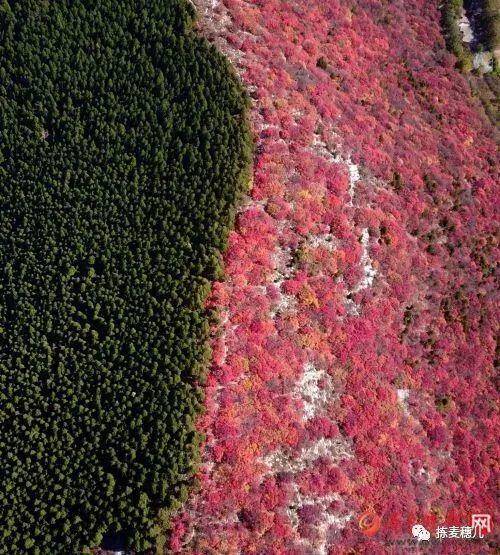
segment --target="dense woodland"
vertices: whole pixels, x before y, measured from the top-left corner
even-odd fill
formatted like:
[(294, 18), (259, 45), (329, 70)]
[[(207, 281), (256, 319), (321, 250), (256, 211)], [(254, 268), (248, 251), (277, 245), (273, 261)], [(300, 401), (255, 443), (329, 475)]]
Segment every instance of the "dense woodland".
[[(440, 0), (219, 0), (196, 0), (205, 33), (233, 60), (253, 99), (251, 114), (257, 140), (251, 199), (240, 214), (225, 257), (226, 282), (214, 285), (212, 302), (226, 314), (220, 335), (213, 340), (213, 365), (206, 387), (206, 411), (200, 424), (208, 437), (201, 491), (190, 498), (170, 537), (172, 552), (186, 554), (386, 554), (410, 552), (417, 543), (411, 528), (418, 521), (432, 533), (429, 552), (458, 555), (496, 553), (494, 525), (483, 541), (454, 538), (436, 539), (437, 526), (470, 526), (472, 513), (489, 513), (498, 524), (498, 408), (496, 388), (495, 340), (498, 336), (498, 208), (499, 158), (493, 130), (463, 73), (457, 70), (457, 58), (446, 49), (441, 22)], [(382, 523), (374, 536), (362, 532), (359, 518), (374, 511)]]
[(247, 179), (250, 145), (246, 116), (247, 98), (225, 58), (192, 31), (193, 8), (182, 0), (64, 0), (3, 0), (0, 4), (0, 456), (0, 553), (68, 554), (120, 538), (124, 545), (143, 550), (154, 542), (172, 511), (185, 496), (196, 463), (199, 437), (192, 423), (201, 406), (203, 371), (210, 350), (206, 344), (210, 314), (203, 306), (212, 280), (220, 275), (220, 253), (225, 247), (235, 205)]

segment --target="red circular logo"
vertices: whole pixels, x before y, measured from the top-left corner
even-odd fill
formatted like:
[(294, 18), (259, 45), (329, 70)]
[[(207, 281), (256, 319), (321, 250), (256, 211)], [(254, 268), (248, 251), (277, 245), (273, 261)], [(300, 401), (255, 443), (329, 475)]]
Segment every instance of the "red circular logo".
[(362, 533), (370, 537), (377, 533), (380, 528), (381, 522), (381, 518), (372, 510), (365, 511), (360, 517), (358, 521), (359, 527)]

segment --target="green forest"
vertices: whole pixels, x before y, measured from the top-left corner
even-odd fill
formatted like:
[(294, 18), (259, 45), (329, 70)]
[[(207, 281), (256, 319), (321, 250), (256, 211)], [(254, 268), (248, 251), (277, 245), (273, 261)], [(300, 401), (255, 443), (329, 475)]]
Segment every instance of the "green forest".
[(193, 425), (204, 401), (201, 387), (210, 352), (207, 343), (212, 315), (204, 306), (212, 280), (221, 278), (221, 257), (239, 198), (248, 181), (251, 143), (247, 117), (248, 99), (228, 62), (193, 29), (194, 10), (186, 0), (0, 0), (0, 553), (71, 554), (118, 539), (126, 546), (141, 551), (157, 543), (168, 525), (169, 516), (185, 498), (199, 459), (200, 438)]

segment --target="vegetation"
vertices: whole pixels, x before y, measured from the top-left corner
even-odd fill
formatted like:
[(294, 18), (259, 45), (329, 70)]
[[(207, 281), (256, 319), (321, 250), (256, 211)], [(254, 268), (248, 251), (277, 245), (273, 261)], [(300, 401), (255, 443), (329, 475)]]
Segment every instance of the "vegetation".
[(458, 65), (461, 70), (467, 72), (472, 69), (472, 55), (467, 45), (463, 41), (462, 33), (458, 25), (458, 21), (461, 16), (464, 4), (463, 0), (444, 0), (442, 7), (442, 24), (448, 49), (456, 56)]
[[(271, 0), (252, 2), (225, 0), (213, 8), (211, 0), (197, 0), (205, 29), (239, 66), (255, 101), (252, 107), (257, 141), (251, 199), (241, 213), (225, 259), (229, 279), (215, 286), (213, 298), (227, 318), (220, 334), (213, 339), (213, 364), (207, 384), (204, 421), (208, 445), (202, 487), (175, 520), (170, 542), (172, 553), (386, 553), (419, 522), (435, 537), (438, 526), (469, 526), (473, 513), (497, 514), (497, 460), (498, 414), (495, 404), (495, 341), (498, 331), (496, 264), (498, 257), (498, 148), (489, 125), (463, 76), (455, 68), (456, 58), (444, 49), (437, 1)], [(466, 555), (494, 551), (494, 530), (480, 542), (453, 540), (448, 550)], [(383, 526), (371, 537), (358, 525), (364, 515), (379, 515)]]
[(484, 25), (487, 43), (487, 47), (493, 52), (500, 48), (500, 0), (484, 0), (483, 21), (483, 25)]
[(71, 554), (121, 535), (125, 544), (139, 550), (149, 547), (160, 532), (155, 522), (159, 510), (166, 517), (184, 496), (197, 460), (198, 435), (193, 423), (202, 403), (203, 368), (209, 352), (206, 342), (209, 323), (204, 303), (212, 280), (220, 274), (219, 254), (225, 247), (237, 199), (246, 181), (250, 150), (245, 94), (225, 59), (192, 31), (193, 9), (185, 0), (61, 0), (3, 0), (0, 4), (0, 390), (1, 413), (0, 553)]
[(479, 51), (485, 48), (491, 50), (492, 56), (493, 72), (483, 73), (479, 70), (471, 71), (473, 67), (473, 52), (468, 44), (464, 42), (458, 22), (467, 3), (462, 0), (445, 0), (441, 7), (441, 20), (447, 47), (457, 57), (457, 66), (466, 76), (469, 82), (472, 94), (478, 98), (482, 104), (486, 115), (493, 124), (497, 125), (499, 121), (498, 92), (499, 85), (498, 76), (498, 61), (495, 52), (499, 46), (500, 28), (500, 0), (484, 0), (479, 22), (481, 42), (472, 49)]

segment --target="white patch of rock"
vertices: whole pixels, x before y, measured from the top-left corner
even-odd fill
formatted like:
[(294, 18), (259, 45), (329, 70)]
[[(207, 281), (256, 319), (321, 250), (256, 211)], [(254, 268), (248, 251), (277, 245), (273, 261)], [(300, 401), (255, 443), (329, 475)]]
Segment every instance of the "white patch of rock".
[(368, 228), (363, 228), (362, 233), (360, 241), (362, 246), (361, 263), (363, 267), (363, 277), (356, 287), (354, 288), (353, 292), (356, 293), (367, 288), (372, 286), (375, 277), (377, 272), (373, 266), (372, 261), (369, 255), (368, 249), (369, 239), (369, 233)]
[(318, 234), (312, 235), (308, 238), (307, 245), (313, 248), (323, 248), (329, 251), (329, 252), (333, 252), (337, 247), (337, 243), (333, 234), (329, 233), (322, 234)]
[(349, 173), (349, 183), (350, 183), (349, 187), (350, 205), (352, 206), (354, 199), (356, 191), (356, 185), (360, 179), (360, 174), (358, 165), (354, 164), (349, 158), (347, 161)]
[(469, 18), (468, 18), (464, 9), (462, 9), (461, 17), (458, 21), (458, 26), (462, 34), (462, 41), (466, 43), (470, 43), (474, 40), (474, 36), (470, 22)]
[(488, 73), (493, 71), (493, 55), (488, 51), (484, 51), (482, 52), (476, 52), (473, 57), (473, 67), (483, 73)]
[(409, 415), (408, 398), (409, 400), (409, 390), (407, 389), (397, 389), (396, 392), (398, 401), (402, 408), (405, 415)]
[[(311, 362), (305, 363), (303, 376), (296, 386), (294, 394), (303, 400), (303, 414), (306, 421), (311, 419), (321, 411), (325, 409), (328, 404), (332, 399), (332, 386), (331, 379), (325, 371), (317, 369)], [(323, 382), (321, 388), (319, 382)]]
[(279, 450), (264, 457), (260, 461), (270, 468), (272, 474), (280, 472), (284, 472), (299, 473), (310, 467), (312, 463), (322, 457), (326, 458), (331, 461), (339, 461), (353, 456), (350, 444), (345, 439), (339, 438), (334, 439), (326, 438), (321, 438), (301, 450), (299, 454), (295, 458), (289, 453), (282, 450)]

